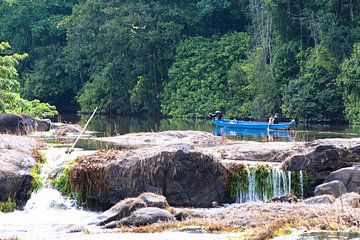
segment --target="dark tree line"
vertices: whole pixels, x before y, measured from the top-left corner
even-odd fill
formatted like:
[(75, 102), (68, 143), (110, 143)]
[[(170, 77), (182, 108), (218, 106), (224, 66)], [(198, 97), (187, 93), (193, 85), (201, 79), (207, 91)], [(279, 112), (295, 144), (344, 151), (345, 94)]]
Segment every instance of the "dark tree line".
[(205, 116), (218, 109), (224, 109), (229, 116), (260, 118), (267, 117), (277, 111), (288, 117), (311, 121), (348, 120), (354, 123), (360, 122), (360, 26), (360, 2), (355, 0), (180, 0), (141, 1), (131, 0), (118, 1), (111, 0), (14, 0), (0, 2), (0, 41), (10, 42), (14, 52), (28, 53), (29, 57), (20, 64), (21, 93), (29, 99), (36, 98), (56, 105), (60, 111), (91, 111), (98, 105), (103, 112), (123, 113), (144, 111), (154, 114), (162, 113), (177, 116)]

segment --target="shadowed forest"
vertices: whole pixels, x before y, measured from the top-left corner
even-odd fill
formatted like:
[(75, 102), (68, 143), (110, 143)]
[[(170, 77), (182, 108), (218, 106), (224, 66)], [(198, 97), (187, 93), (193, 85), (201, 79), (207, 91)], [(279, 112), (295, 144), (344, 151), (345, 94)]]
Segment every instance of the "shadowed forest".
[[(146, 1), (126, 0), (122, 1), (108, 0), (9, 0), (0, 2), (0, 42), (4, 42), (0, 47), (0, 112), (8, 112), (26, 102), (27, 109), (33, 109), (32, 103), (46, 102), (55, 106), (59, 112), (92, 112), (97, 105), (101, 112), (118, 114), (146, 112), (156, 115), (160, 113), (175, 116), (204, 117), (220, 108), (230, 117), (265, 118), (279, 111), (283, 117), (292, 118), (302, 121), (348, 121), (352, 123), (360, 123), (360, 1), (352, 0), (173, 0)], [(55, 108), (45, 104), (37, 108), (38, 113), (46, 109), (53, 113)], [(12, 56), (16, 56), (14, 62), (8, 59)]]

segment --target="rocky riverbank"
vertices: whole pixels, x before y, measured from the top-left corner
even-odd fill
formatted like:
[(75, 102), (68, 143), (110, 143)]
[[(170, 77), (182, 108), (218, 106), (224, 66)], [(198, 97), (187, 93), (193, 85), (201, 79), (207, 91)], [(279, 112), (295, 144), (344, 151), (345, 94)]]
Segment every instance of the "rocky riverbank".
[[(158, 214), (168, 221), (153, 224), (149, 226), (133, 228), (135, 217), (131, 218), (131, 211), (127, 212), (125, 220), (119, 226), (121, 231), (154, 231), (192, 226), (209, 231), (240, 231), (242, 237), (263, 239), (274, 235), (286, 226), (304, 230), (309, 229), (333, 229), (358, 228), (360, 216), (359, 195), (345, 195), (349, 192), (358, 192), (360, 183), (355, 165), (359, 163), (360, 139), (330, 139), (314, 141), (309, 143), (273, 143), (237, 142), (208, 133), (192, 131), (168, 131), (170, 132), (132, 134), (95, 140), (108, 142), (122, 150), (103, 150), (93, 154), (79, 157), (60, 172), (51, 175), (58, 178), (56, 186), (65, 193), (77, 198), (78, 201), (93, 209), (106, 209), (128, 199), (134, 198), (145, 192), (153, 192), (164, 196), (169, 204), (160, 212), (138, 201), (132, 202), (135, 210), (140, 206), (147, 206), (150, 215)], [(248, 163), (282, 166), (283, 170), (308, 171), (312, 177), (301, 183), (308, 181), (308, 196), (314, 195), (315, 187), (323, 183), (332, 185), (323, 187), (317, 197), (293, 203), (277, 202), (267, 203), (259, 202), (240, 204), (232, 204), (235, 200), (231, 192), (234, 187), (234, 179), (247, 178), (253, 173), (243, 172)], [(14, 200), (20, 207), (24, 205), (33, 187), (34, 176), (29, 173), (40, 161), (34, 150), (41, 146), (32, 138), (8, 135), (0, 135), (0, 181), (7, 183), (0, 187), (0, 201)], [(260, 177), (256, 183), (267, 184), (264, 180), (269, 173), (266, 168), (260, 167), (254, 171)], [(344, 185), (340, 192), (336, 190), (338, 185), (333, 185), (334, 180)], [(245, 186), (235, 185), (241, 189)], [(146, 214), (140, 211), (139, 216)], [(293, 176), (288, 171), (287, 176)]]
[(38, 149), (40, 145), (37, 141), (31, 138), (11, 135), (0, 135), (0, 200), (3, 204), (13, 202), (16, 203), (17, 208), (23, 207), (30, 196), (33, 190), (39, 187), (38, 173), (39, 169), (38, 167), (44, 160)]

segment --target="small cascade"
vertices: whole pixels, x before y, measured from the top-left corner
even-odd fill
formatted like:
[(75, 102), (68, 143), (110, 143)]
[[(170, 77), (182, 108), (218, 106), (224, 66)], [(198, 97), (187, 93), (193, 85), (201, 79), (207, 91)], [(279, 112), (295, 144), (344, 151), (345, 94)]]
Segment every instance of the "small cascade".
[(290, 193), (295, 194), (298, 198), (303, 198), (304, 192), (304, 179), (303, 172), (287, 171), (280, 169), (280, 166), (273, 166), (261, 164), (248, 164), (250, 165), (245, 165), (236, 172), (234, 172), (230, 191), (232, 196), (235, 198), (237, 203), (242, 203), (252, 201), (266, 201), (276, 196), (279, 196)]
[(46, 163), (42, 166), (40, 176), (42, 181), (43, 187), (32, 193), (31, 197), (28, 201), (23, 211), (16, 211), (0, 215), (0, 239), (5, 238), (10, 238), (13, 236), (18, 236), (22, 239), (52, 239), (56, 236), (61, 236), (67, 232), (69, 227), (73, 227), (80, 230), (100, 214), (96, 212), (86, 211), (76, 205), (75, 201), (62, 196), (59, 191), (51, 187), (48, 180), (62, 168), (63, 168), (66, 162), (77, 157), (80, 153), (75, 151), (71, 154), (65, 154), (65, 149), (51, 149), (44, 151), (47, 158)]

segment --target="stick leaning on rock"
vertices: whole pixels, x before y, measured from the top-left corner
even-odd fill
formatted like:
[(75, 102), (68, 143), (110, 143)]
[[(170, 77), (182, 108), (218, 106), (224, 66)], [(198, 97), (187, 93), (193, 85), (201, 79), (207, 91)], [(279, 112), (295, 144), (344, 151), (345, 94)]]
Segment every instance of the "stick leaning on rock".
[(94, 116), (98, 108), (97, 106), (88, 120), (84, 127), (78, 136), (76, 140), (71, 147), (71, 148), (66, 150), (66, 153), (70, 154), (70, 153), (74, 151), (74, 148), (81, 136), (85, 131), (88, 125)]

